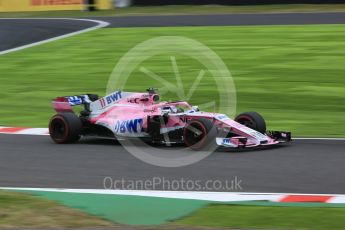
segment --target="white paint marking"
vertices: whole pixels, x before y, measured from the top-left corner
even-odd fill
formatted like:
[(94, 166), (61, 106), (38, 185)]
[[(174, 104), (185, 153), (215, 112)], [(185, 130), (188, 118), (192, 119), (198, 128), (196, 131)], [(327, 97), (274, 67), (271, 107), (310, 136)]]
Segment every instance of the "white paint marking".
[(49, 133), (49, 132), (48, 128), (25, 128), (21, 130), (17, 131), (1, 131), (5, 128), (15, 128), (13, 127), (8, 127), (0, 126), (0, 133), (3, 134), (13, 134), (30, 135), (48, 135)]
[(32, 128), (28, 129), (25, 129), (17, 132), (14, 134), (18, 134), (33, 135), (47, 135), (49, 134), (49, 130), (46, 128)]
[(184, 199), (201, 200), (221, 202), (248, 201), (266, 201), (279, 202), (283, 198), (290, 195), (319, 196), (334, 196), (326, 203), (345, 203), (345, 194), (308, 194), (286, 193), (251, 193), (247, 192), (241, 193), (237, 192), (212, 192), (190, 191), (168, 191), (146, 190), (115, 190), (93, 189), (69, 189), (47, 188), (36, 188), (4, 187), (0, 187), (0, 189), (7, 190), (35, 191), (54, 192), (77, 193), (97, 194), (122, 195), (152, 197), (167, 198)]
[(345, 141), (345, 138), (338, 138), (328, 137), (330, 138), (326, 137), (322, 137), (308, 138), (300, 137), (302, 138), (291, 138), (294, 140), (328, 140), (341, 141)]
[(327, 203), (343, 204), (345, 204), (345, 196), (337, 196), (330, 198)]
[(108, 26), (109, 24), (110, 23), (98, 20), (87, 19), (67, 18), (0, 18), (1, 21), (1, 19), (12, 20), (23, 20), (27, 19), (34, 20), (69, 20), (84, 21), (97, 23), (97, 25), (92, 27), (77, 31), (66, 34), (51, 38), (40, 41), (25, 45), (10, 49), (3, 51), (0, 52), (0, 55), (2, 55), (32, 47), (36, 46), (50, 42), (62, 39), (80, 34)]

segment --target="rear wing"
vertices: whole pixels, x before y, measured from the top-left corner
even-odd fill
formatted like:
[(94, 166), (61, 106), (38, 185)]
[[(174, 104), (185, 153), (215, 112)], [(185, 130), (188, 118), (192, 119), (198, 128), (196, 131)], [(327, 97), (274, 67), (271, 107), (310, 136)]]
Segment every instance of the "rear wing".
[(93, 94), (87, 94), (83, 95), (69, 96), (59, 97), (55, 98), (52, 102), (53, 107), (55, 111), (59, 113), (64, 112), (73, 112), (73, 111), (72, 107), (75, 106), (82, 105), (86, 106), (92, 102), (93, 101), (98, 99), (98, 96)]

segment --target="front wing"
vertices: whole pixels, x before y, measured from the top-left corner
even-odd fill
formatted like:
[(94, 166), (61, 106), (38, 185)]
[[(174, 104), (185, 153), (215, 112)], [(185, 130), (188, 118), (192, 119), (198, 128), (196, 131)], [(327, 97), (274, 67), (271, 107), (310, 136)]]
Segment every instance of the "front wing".
[(266, 134), (268, 138), (268, 140), (266, 141), (262, 141), (258, 143), (256, 140), (245, 137), (239, 136), (226, 138), (222, 138), (216, 137), (216, 142), (218, 146), (234, 148), (246, 148), (262, 146), (269, 146), (291, 141), (291, 134), (290, 132), (278, 131), (270, 131)]

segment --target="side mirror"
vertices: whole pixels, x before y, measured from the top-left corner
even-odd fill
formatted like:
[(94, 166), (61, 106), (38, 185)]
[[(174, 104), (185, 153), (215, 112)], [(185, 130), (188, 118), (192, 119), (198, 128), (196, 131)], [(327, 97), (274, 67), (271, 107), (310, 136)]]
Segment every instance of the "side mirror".
[(153, 101), (156, 102), (160, 100), (160, 98), (158, 94), (154, 94), (153, 97)]

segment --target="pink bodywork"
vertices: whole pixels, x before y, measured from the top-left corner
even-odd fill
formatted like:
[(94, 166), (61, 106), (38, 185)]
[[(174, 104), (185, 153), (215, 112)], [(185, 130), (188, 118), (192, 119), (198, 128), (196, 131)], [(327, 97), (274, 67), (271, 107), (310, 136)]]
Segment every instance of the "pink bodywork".
[[(154, 98), (160, 97), (156, 94), (144, 93), (136, 93), (117, 91), (89, 104), (89, 108), (91, 112), (89, 118), (90, 123), (103, 126), (111, 130), (116, 136), (131, 137), (144, 137), (150, 135), (144, 131), (147, 130), (147, 125), (148, 117), (157, 116), (161, 116), (165, 113), (169, 113), (169, 118), (166, 124), (161, 126), (161, 134), (172, 130), (185, 127), (188, 121), (201, 117), (213, 120), (215, 125), (220, 129), (224, 129), (240, 136), (229, 138), (216, 138), (217, 145), (228, 147), (239, 147), (244, 145), (240, 140), (241, 137), (247, 139), (245, 147), (254, 147), (260, 145), (272, 145), (280, 143), (266, 135), (251, 129), (231, 119), (223, 114), (217, 113), (201, 112), (196, 110), (185, 101), (169, 102), (159, 102)], [(70, 106), (56, 102), (55, 109), (68, 110)], [(185, 108), (184, 112), (178, 111), (166, 111), (167, 107), (173, 108), (177, 106)]]

